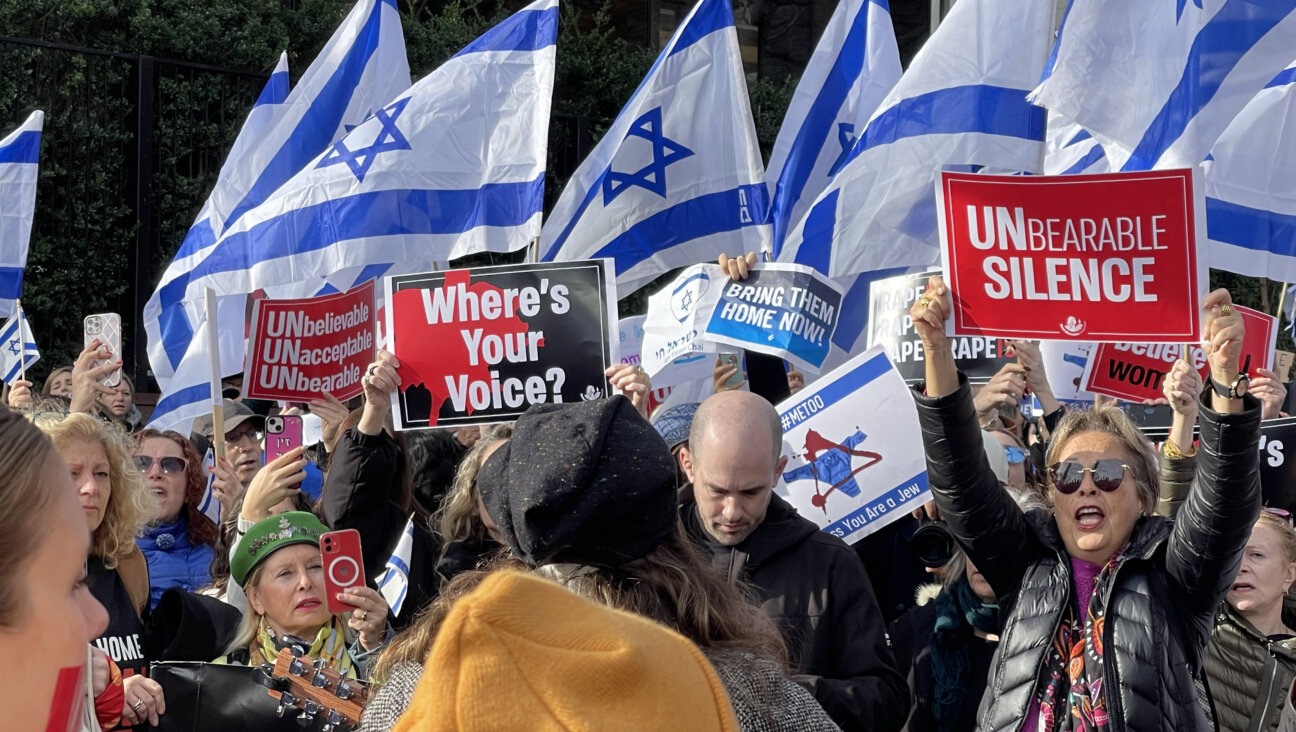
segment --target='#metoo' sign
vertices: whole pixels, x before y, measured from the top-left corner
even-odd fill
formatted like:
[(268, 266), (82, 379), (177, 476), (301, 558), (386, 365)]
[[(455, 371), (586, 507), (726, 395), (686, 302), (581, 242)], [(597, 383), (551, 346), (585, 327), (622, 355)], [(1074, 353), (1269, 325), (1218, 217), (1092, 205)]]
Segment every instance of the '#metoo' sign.
[(937, 191), (941, 206), (942, 260), (954, 298), (950, 334), (1038, 339), (1105, 341), (1182, 342), (1196, 339), (1200, 331), (1198, 298), (1205, 281), (1196, 246), (1204, 206), (1190, 169), (1101, 175), (1041, 177), (943, 173)]

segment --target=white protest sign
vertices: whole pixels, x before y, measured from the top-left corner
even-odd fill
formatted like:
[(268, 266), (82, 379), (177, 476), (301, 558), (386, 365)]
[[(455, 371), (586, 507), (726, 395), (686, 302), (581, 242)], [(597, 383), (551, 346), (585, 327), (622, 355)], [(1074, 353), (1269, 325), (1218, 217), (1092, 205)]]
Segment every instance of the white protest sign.
[(777, 407), (783, 427), (783, 454), (789, 456), (778, 489), (804, 517), (816, 523), (821, 529), (851, 544), (909, 513), (929, 498), (928, 480), (917, 411), (909, 388), (879, 345), (855, 357)]
[(716, 264), (699, 264), (688, 268), (659, 292), (649, 297), (647, 314), (643, 325), (644, 331), (641, 350), (641, 361), (647, 375), (652, 379), (678, 357), (693, 354), (715, 352), (715, 346), (702, 340), (701, 335), (728, 279), (723, 270)]
[(1086, 367), (1094, 348), (1094, 343), (1079, 341), (1058, 341), (1046, 340), (1040, 342), (1040, 353), (1043, 366), (1055, 398), (1062, 402), (1092, 404), (1095, 395), (1082, 387)]
[[(651, 377), (654, 390), (665, 389), (675, 386), (683, 382), (704, 378), (711, 379), (714, 369), (714, 358), (705, 353), (697, 352), (676, 358)], [(646, 316), (641, 315), (624, 318), (619, 321), (620, 362), (624, 364), (642, 365), (641, 351), (645, 333), (644, 326)]]

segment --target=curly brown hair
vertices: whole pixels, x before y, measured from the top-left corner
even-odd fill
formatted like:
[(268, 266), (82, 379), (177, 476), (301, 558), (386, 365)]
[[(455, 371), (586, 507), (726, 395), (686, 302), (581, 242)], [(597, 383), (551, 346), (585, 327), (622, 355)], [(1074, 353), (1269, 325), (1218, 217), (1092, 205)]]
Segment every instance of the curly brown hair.
[(214, 546), (219, 538), (219, 529), (210, 518), (199, 510), (206, 487), (207, 481), (203, 473), (202, 460), (189, 440), (178, 432), (168, 430), (164, 432), (151, 428), (140, 431), (135, 437), (137, 446), (147, 439), (168, 439), (179, 447), (186, 462), (185, 478), (186, 482), (184, 502), (184, 510), (188, 526), (190, 541), (196, 545)]

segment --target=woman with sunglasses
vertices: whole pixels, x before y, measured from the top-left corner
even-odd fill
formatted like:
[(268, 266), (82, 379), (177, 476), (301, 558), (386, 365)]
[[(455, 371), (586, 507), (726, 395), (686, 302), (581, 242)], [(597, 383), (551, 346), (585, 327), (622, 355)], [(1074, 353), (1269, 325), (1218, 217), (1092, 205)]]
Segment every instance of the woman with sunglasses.
[(148, 429), (140, 433), (134, 455), (135, 465), (144, 477), (147, 490), (157, 503), (151, 521), (136, 541), (148, 562), (150, 585), (149, 608), (150, 613), (167, 589), (178, 587), (191, 592), (208, 584), (219, 528), (199, 509), (205, 486), (201, 462), (189, 441), (177, 432)]
[(998, 597), (1004, 628), (978, 715), (978, 729), (1041, 732), (1084, 729), (1191, 730), (1212, 729), (1210, 706), (1200, 682), (1202, 659), (1216, 608), (1229, 589), (1260, 506), (1258, 471), (1260, 403), (1247, 395), (1237, 367), (1245, 327), (1225, 290), (1217, 290), (1202, 300), (1203, 320), (1213, 387), (1204, 392), (1199, 414), (1202, 436), (1195, 484), (1175, 522), (1151, 516), (1158, 492), (1156, 462), (1148, 442), (1121, 411), (1109, 407), (1071, 411), (1053, 433), (1046, 457), (1048, 494), (1054, 511), (1022, 514), (991, 473), (978, 444), (976, 416), (966, 378), (957, 371), (944, 330), (951, 300), (941, 277), (934, 277), (910, 312), (927, 354), (925, 392), (916, 393), (932, 491), (943, 518)]

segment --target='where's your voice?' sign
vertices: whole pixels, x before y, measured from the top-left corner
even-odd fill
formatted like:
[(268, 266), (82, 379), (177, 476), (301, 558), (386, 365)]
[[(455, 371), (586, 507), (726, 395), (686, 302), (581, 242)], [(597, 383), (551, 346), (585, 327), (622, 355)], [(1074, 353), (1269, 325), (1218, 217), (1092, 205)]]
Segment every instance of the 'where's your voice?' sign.
[(391, 334), (391, 350), (400, 362), (401, 390), (393, 395), (393, 412), (398, 429), (472, 425), (514, 420), (533, 404), (602, 399), (611, 393), (603, 371), (616, 361), (616, 295), (610, 259), (583, 262), (516, 264), (386, 277), (387, 332)]
[(777, 406), (783, 429), (783, 455), (788, 456), (777, 490), (804, 516), (825, 531), (851, 544), (907, 514), (930, 496), (916, 406), (906, 384), (879, 346), (855, 357)]
[[(922, 340), (918, 335), (909, 312), (912, 305), (923, 293), (931, 276), (940, 272), (914, 273), (870, 282), (869, 295), (868, 346), (881, 345), (907, 383), (916, 383), (925, 380), (925, 357)], [(966, 375), (971, 383), (986, 383), (1006, 364), (1015, 362), (1016, 358), (1007, 354), (1007, 340), (995, 338), (974, 336), (958, 336), (950, 339), (951, 350), (959, 369)]]
[(260, 299), (255, 302), (245, 370), (245, 393), (248, 398), (300, 402), (322, 399), (327, 392), (343, 402), (362, 393), (361, 376), (375, 354), (374, 282), (371, 280), (346, 292), (305, 299), (275, 300)]
[(747, 280), (731, 280), (718, 265), (704, 264), (691, 266), (659, 292), (650, 297), (643, 346), (644, 369), (651, 377), (677, 358), (692, 353), (715, 351), (717, 343), (781, 357), (799, 367), (818, 371), (830, 351), (831, 341), (841, 310), (842, 291), (837, 284), (802, 265), (765, 263), (754, 266)]
[(1018, 176), (942, 173), (937, 185), (943, 268), (955, 301), (947, 327), (951, 335), (1091, 341), (1182, 342), (1196, 339), (1200, 332), (1199, 297), (1207, 283), (1204, 262), (1198, 256), (1197, 240), (1204, 235), (1204, 207), (1199, 178), (1190, 169), (1097, 175)]

